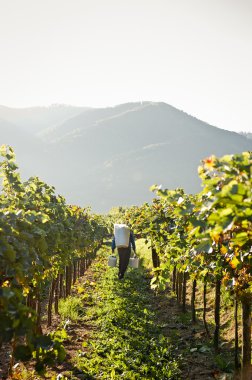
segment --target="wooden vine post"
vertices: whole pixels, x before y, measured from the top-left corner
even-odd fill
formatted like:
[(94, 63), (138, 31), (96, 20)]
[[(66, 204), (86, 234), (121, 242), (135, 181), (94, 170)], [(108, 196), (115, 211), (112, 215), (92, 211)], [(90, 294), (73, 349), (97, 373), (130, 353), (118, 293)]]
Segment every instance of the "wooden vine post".
[(242, 301), (242, 357), (242, 380), (251, 380), (252, 378), (251, 355), (251, 301), (250, 297), (243, 297)]
[(183, 284), (182, 301), (182, 310), (185, 314), (186, 310), (186, 302), (187, 286), (187, 280), (188, 274), (187, 272), (183, 272)]
[(160, 266), (160, 261), (157, 251), (154, 247), (153, 245), (151, 248), (152, 255), (152, 259), (153, 267), (156, 268)]
[(206, 319), (206, 315), (207, 301), (207, 283), (206, 279), (204, 279), (203, 296), (203, 321), (206, 332), (208, 337), (210, 337), (210, 333), (208, 327)]
[(236, 371), (240, 366), (239, 359), (239, 337), (238, 332), (239, 334), (238, 313), (238, 302), (236, 294), (235, 296), (234, 306), (234, 310), (235, 328), (235, 367)]
[(192, 322), (195, 323), (196, 323), (196, 313), (195, 302), (196, 296), (197, 280), (195, 279), (193, 279), (192, 288), (191, 302), (192, 316)]
[(216, 279), (215, 288), (215, 309), (214, 313), (215, 317), (215, 321), (214, 340), (214, 348), (217, 353), (219, 350), (219, 345), (220, 327), (220, 305), (221, 287), (221, 282), (220, 278), (218, 278)]

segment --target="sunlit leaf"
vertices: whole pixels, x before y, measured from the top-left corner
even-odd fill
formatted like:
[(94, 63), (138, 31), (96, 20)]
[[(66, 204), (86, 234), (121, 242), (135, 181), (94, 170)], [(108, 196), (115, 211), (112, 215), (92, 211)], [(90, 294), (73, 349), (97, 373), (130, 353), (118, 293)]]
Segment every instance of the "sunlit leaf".
[(235, 268), (239, 265), (240, 261), (236, 258), (238, 257), (234, 257), (229, 263), (232, 268), (235, 269), (237, 269)]

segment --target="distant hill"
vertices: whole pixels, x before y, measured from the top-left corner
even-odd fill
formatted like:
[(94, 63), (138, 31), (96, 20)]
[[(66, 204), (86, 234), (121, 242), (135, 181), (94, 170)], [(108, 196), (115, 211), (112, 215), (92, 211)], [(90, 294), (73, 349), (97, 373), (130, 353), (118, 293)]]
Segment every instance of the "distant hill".
[(3, 144), (11, 145), (15, 149), (15, 153), (18, 159), (18, 163), (22, 170), (22, 173), (26, 178), (33, 175), (36, 175), (36, 167), (39, 172), (41, 165), (41, 158), (45, 149), (45, 145), (41, 141), (41, 140), (32, 134), (16, 125), (9, 122), (0, 118), (0, 146)]
[(16, 125), (17, 126), (22, 127), (22, 129), (32, 133), (32, 134), (36, 134), (43, 130), (49, 128), (53, 128), (67, 120), (72, 117), (74, 117), (88, 108), (83, 107), (76, 107), (64, 105), (56, 104), (48, 107), (39, 107), (17, 108), (13, 108), (2, 106), (0, 106), (0, 118)]
[(212, 154), (219, 156), (226, 154), (237, 153), (252, 149), (252, 140), (237, 133), (227, 131), (214, 127), (191, 116), (165, 103), (141, 102), (123, 104), (118, 106), (98, 109), (84, 109), (75, 116), (71, 116), (62, 123), (39, 131), (44, 142), (39, 170), (34, 166), (34, 174), (38, 174), (46, 181), (54, 185), (59, 192), (66, 196), (68, 202), (83, 205), (91, 205), (95, 211), (108, 211), (112, 206), (137, 204), (150, 200), (152, 196), (148, 189), (152, 184), (157, 183), (169, 188), (184, 187), (186, 191), (191, 193), (200, 191), (200, 183), (197, 173), (197, 168), (202, 159)]
[(248, 132), (240, 132), (240, 134), (248, 138), (248, 139), (252, 139), (252, 133)]
[(140, 108), (142, 104), (134, 103), (126, 103), (115, 107), (111, 107), (96, 109), (84, 109), (78, 116), (70, 118), (63, 123), (54, 128), (51, 128), (41, 132), (41, 136), (48, 142), (55, 142), (60, 140), (65, 139), (76, 137), (83, 133), (87, 128), (92, 127), (98, 123), (111, 118), (120, 116), (124, 113), (130, 111), (136, 110)]

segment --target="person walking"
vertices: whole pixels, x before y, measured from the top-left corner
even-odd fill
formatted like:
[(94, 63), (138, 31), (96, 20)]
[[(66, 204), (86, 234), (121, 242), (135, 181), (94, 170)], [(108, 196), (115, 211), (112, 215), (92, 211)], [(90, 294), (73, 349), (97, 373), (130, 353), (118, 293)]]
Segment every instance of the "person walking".
[(136, 248), (134, 236), (132, 231), (130, 231), (128, 247), (116, 247), (116, 243), (115, 234), (112, 241), (112, 252), (113, 254), (116, 248), (117, 248), (119, 256), (119, 267), (118, 278), (121, 279), (123, 278), (128, 266), (131, 253), (131, 246), (133, 250), (136, 255)]

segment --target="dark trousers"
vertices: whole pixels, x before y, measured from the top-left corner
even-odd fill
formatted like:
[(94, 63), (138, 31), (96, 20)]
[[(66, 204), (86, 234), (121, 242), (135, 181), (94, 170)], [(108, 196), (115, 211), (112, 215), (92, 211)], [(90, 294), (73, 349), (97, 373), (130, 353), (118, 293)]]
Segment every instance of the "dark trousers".
[(118, 248), (119, 260), (119, 273), (120, 277), (123, 277), (128, 265), (131, 253), (131, 248), (129, 247), (125, 248)]

